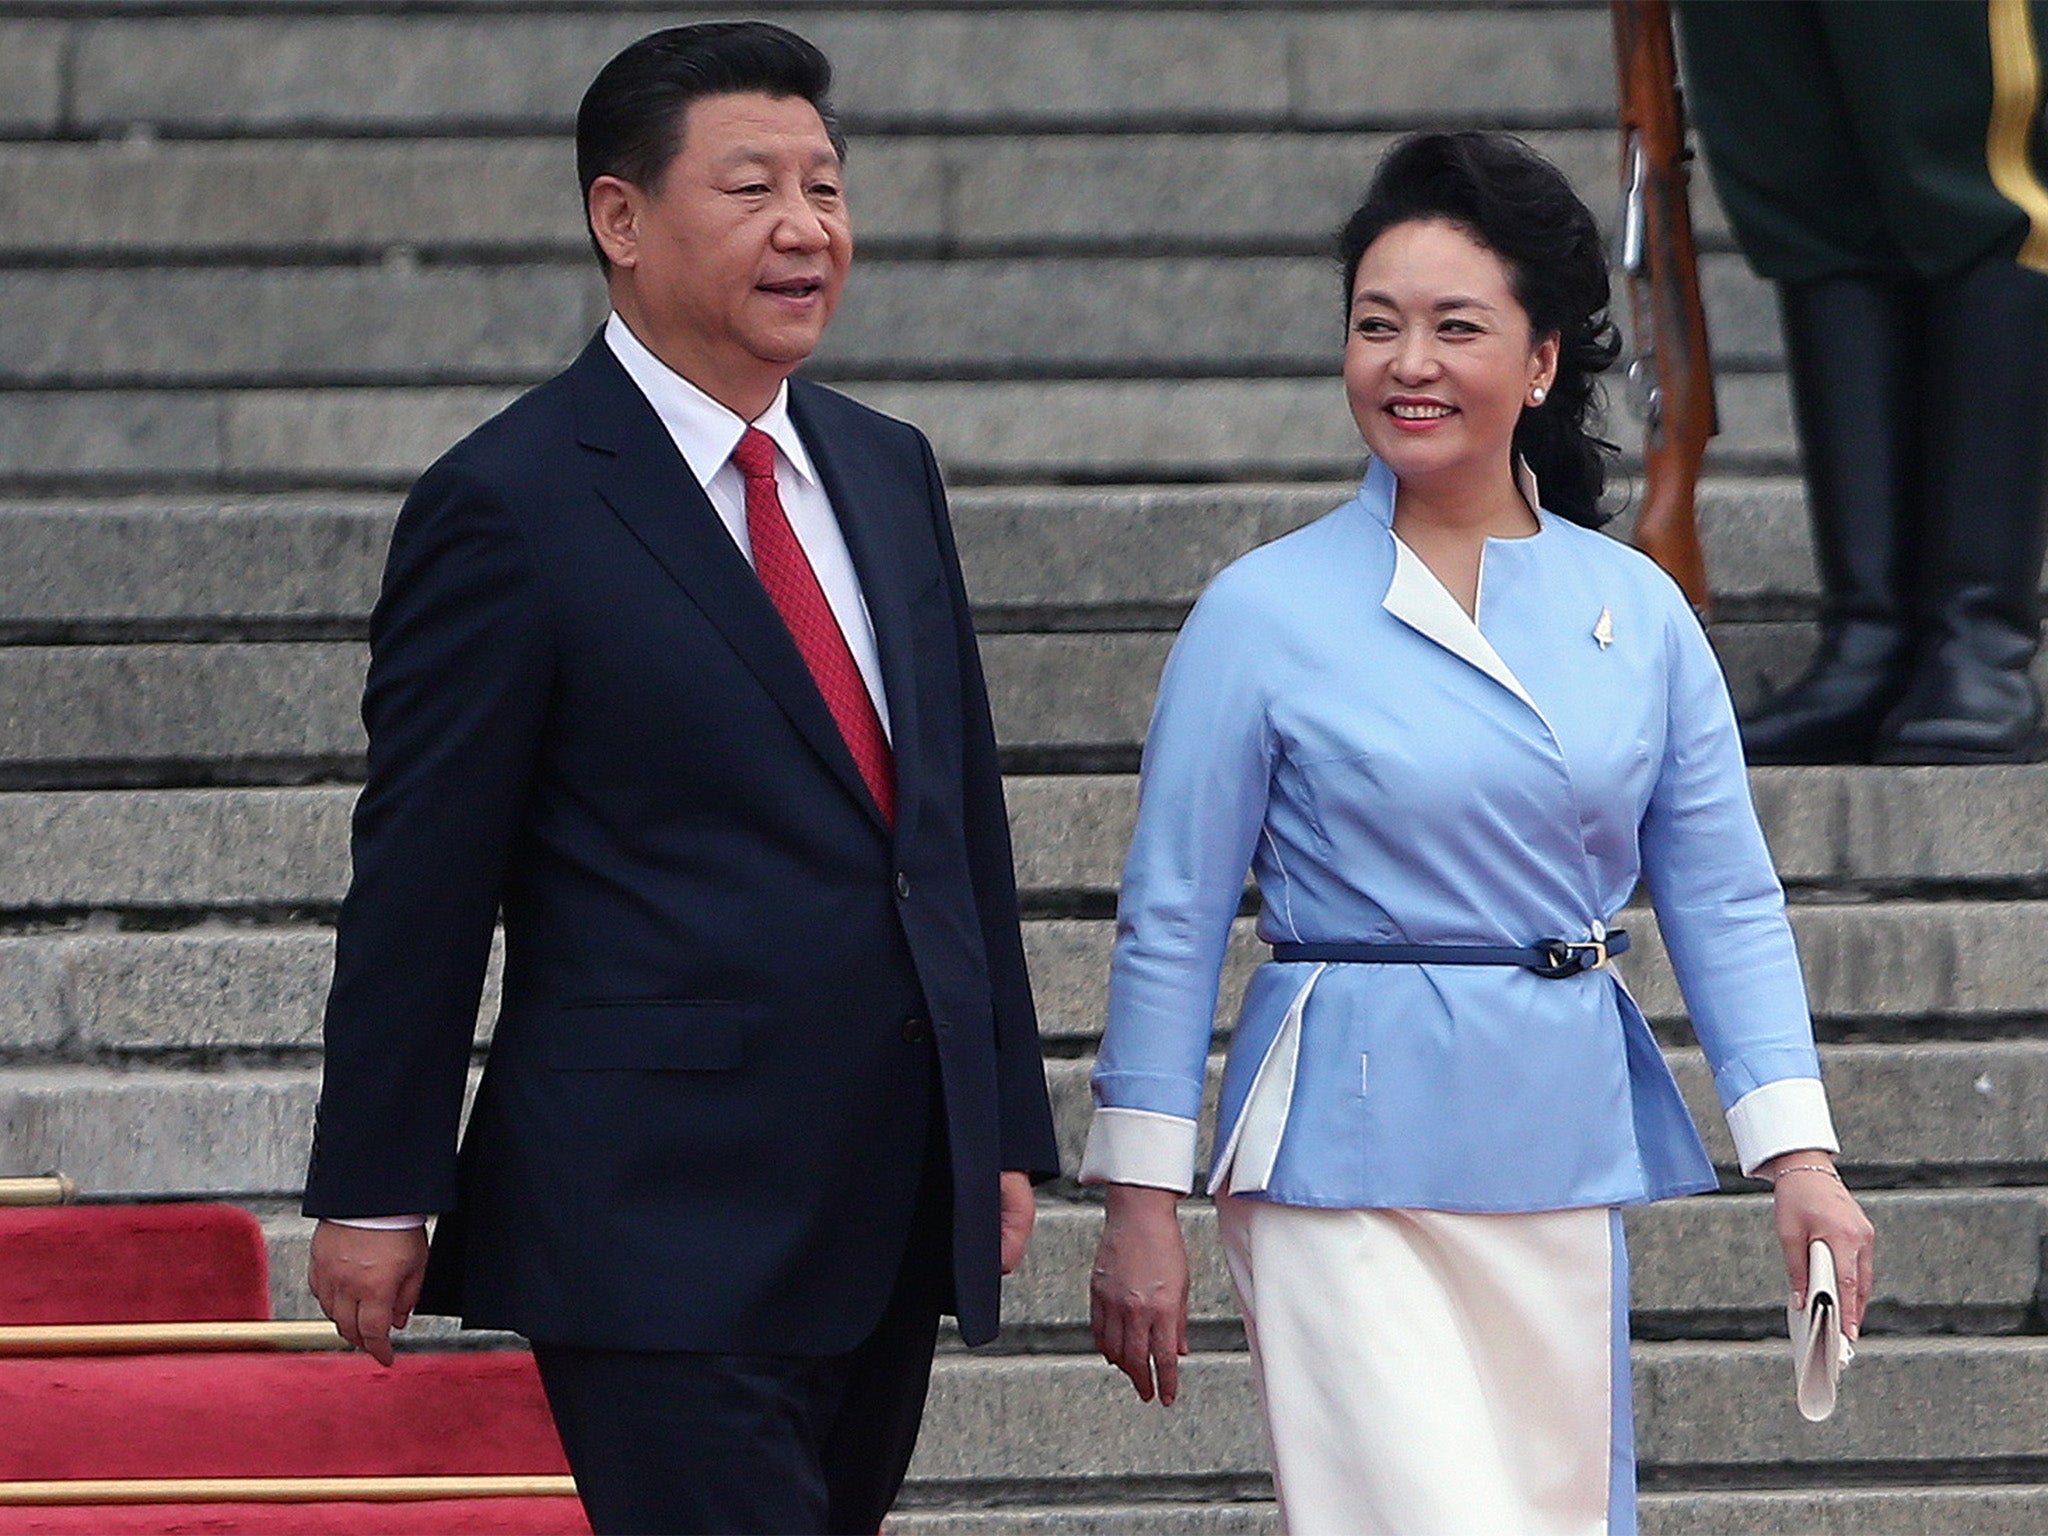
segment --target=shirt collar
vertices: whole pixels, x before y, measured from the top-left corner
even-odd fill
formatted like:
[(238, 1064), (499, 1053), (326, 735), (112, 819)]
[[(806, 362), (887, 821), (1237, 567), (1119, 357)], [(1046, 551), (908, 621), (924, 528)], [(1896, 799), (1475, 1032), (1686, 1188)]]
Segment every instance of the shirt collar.
[(778, 390), (771, 405), (750, 424), (668, 366), (646, 346), (615, 310), (604, 325), (604, 338), (616, 358), (652, 406), (700, 485), (707, 485), (727, 462), (749, 424), (768, 434), (786, 461), (807, 484), (817, 484), (816, 470), (789, 415), (787, 381)]
[[(1357, 498), (1381, 522), (1391, 527), (1398, 483), (1392, 471), (1382, 460), (1370, 458)], [(1520, 493), (1541, 525), (1544, 515), (1538, 485), (1532, 469), (1525, 458), (1517, 454), (1514, 461), (1515, 481)]]

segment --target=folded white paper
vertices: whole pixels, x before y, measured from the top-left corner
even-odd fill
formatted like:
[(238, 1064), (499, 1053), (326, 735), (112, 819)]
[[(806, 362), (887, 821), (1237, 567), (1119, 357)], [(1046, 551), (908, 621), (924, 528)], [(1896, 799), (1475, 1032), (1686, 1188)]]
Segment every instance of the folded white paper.
[(1788, 1321), (1793, 1357), (1796, 1399), (1799, 1412), (1810, 1422), (1823, 1422), (1834, 1412), (1841, 1369), (1854, 1357), (1854, 1347), (1843, 1332), (1840, 1289), (1834, 1256), (1825, 1241), (1815, 1240), (1809, 1248), (1809, 1275), (1804, 1308), (1788, 1305)]

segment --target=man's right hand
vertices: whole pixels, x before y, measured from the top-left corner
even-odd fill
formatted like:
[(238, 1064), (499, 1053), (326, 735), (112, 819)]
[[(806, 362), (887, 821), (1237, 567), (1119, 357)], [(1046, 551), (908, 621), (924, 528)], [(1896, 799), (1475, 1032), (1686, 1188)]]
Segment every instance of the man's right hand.
[(1185, 1246), (1177, 1214), (1178, 1195), (1169, 1190), (1112, 1184), (1108, 1187), (1105, 1225), (1091, 1279), (1091, 1317), (1095, 1342), (1105, 1359), (1127, 1374), (1141, 1400), (1171, 1406), (1177, 1398), (1179, 1358), (1187, 1354), (1189, 1272)]
[(390, 1230), (352, 1227), (323, 1220), (318, 1224), (312, 1242), (308, 1273), (309, 1287), (343, 1339), (388, 1367), (394, 1362), (391, 1329), (406, 1327), (419, 1295), (427, 1264), (428, 1246), (424, 1228)]

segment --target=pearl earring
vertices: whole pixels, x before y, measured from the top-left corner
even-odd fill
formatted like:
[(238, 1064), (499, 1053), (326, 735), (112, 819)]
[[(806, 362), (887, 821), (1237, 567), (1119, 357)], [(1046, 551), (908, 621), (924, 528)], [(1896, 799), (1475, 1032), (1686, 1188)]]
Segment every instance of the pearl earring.
[(1531, 404), (1540, 406), (1547, 397), (1547, 390), (1539, 385), (1532, 388), (1530, 394)]

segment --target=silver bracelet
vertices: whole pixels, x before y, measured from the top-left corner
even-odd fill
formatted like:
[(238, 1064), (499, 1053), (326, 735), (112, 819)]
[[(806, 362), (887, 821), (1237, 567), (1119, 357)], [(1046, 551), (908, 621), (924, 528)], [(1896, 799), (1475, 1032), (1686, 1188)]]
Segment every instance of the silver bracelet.
[(1838, 1170), (1830, 1165), (1814, 1164), (1801, 1164), (1784, 1167), (1769, 1175), (1769, 1181), (1774, 1188), (1779, 1180), (1786, 1175), (1799, 1172), (1812, 1172), (1819, 1173), (1834, 1179), (1838, 1183), (1844, 1182)]

